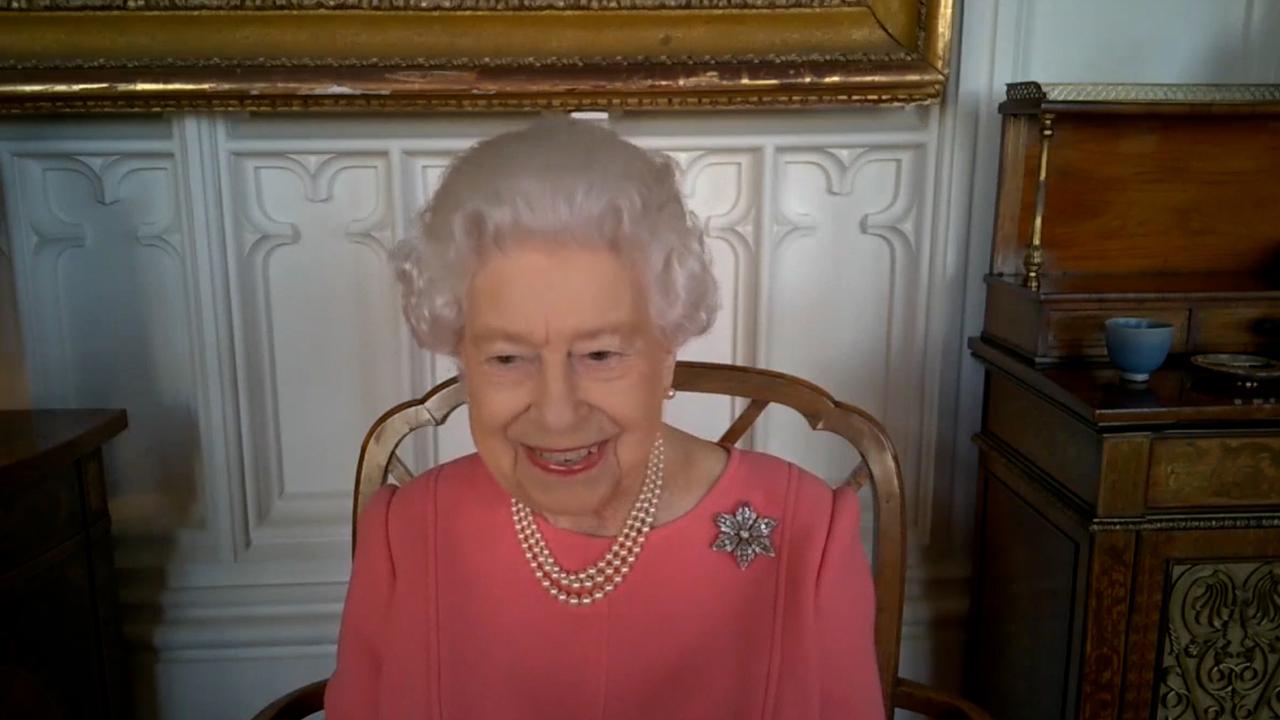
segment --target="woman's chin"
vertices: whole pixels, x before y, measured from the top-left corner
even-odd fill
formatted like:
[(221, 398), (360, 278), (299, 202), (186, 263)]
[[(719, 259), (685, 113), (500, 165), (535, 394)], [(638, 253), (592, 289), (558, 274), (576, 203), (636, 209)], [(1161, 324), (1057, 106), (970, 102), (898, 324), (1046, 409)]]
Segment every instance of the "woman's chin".
[(610, 488), (617, 484), (603, 477), (595, 477), (603, 473), (594, 472), (571, 478), (546, 474), (540, 472), (524, 474), (519, 483), (523, 495), (527, 497), (526, 503), (534, 510), (545, 515), (592, 515), (610, 494)]

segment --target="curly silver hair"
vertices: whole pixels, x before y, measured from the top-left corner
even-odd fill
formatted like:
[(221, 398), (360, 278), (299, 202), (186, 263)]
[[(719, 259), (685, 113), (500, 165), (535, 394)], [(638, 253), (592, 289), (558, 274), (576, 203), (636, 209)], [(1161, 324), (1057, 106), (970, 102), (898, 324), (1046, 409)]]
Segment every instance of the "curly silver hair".
[(685, 206), (677, 184), (675, 165), (666, 156), (638, 148), (605, 127), (564, 117), (541, 118), (527, 128), (486, 139), (455, 159), (429, 204), (420, 213), (420, 235), (399, 243), (392, 256), (402, 293), (403, 311), (419, 344), (429, 350), (456, 356), (463, 333), (463, 300), (473, 272), (488, 251), (521, 236), (551, 237), (557, 241), (608, 246), (630, 261), (640, 263), (650, 281), (649, 304), (662, 337), (674, 349), (709, 330), (718, 310), (718, 294), (701, 226)]

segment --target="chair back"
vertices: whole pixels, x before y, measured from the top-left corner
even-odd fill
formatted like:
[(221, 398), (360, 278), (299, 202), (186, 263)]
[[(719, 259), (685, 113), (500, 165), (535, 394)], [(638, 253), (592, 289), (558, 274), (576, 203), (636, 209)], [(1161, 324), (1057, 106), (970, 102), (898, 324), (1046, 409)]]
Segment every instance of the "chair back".
[[(798, 412), (815, 431), (831, 432), (845, 439), (862, 459), (846, 480), (857, 489), (870, 488), (874, 501), (874, 524), (873, 571), (877, 603), (875, 633), (878, 665), (886, 704), (893, 703), (900, 646), (905, 570), (905, 521), (900, 468), (895, 451), (884, 427), (864, 410), (838, 401), (816, 385), (784, 373), (732, 365), (697, 362), (677, 362), (673, 385), (677, 391), (723, 395), (749, 399), (749, 403), (719, 439), (723, 443), (736, 445), (769, 404), (781, 404)], [(415, 476), (394, 452), (407, 435), (420, 428), (442, 425), (453, 411), (466, 402), (464, 386), (454, 377), (437, 385), (421, 398), (395, 406), (381, 416), (366, 434), (359, 460), (353, 507), (353, 551), (355, 523), (363, 506), (389, 478), (402, 485)]]

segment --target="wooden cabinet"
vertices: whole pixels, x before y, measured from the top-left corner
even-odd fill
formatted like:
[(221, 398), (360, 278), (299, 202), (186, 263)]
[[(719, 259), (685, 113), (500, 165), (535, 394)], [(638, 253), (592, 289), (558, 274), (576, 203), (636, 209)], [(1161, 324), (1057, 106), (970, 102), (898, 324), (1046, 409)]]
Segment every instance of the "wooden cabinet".
[[(1250, 352), (1280, 357), (1280, 203), (1280, 86), (1099, 86), (1014, 83), (999, 111), (1004, 115), (999, 189), (983, 332), (970, 346), (986, 368), (978, 486), (972, 623), (966, 671), (971, 698), (1003, 720), (1280, 720), (1280, 387), (1209, 384), (1188, 360), (1195, 353)], [(1143, 385), (1126, 384), (1107, 362), (1104, 321), (1116, 316), (1139, 316), (1170, 323), (1175, 328), (1170, 359)]]
[(977, 339), (970, 346), (987, 368), (983, 430), (979, 433), (980, 469), (973, 622), (967, 675), (973, 699), (1001, 720), (1124, 719), (1280, 718), (1280, 403), (1269, 397), (1236, 398), (1199, 386), (1197, 377), (1175, 360), (1140, 388), (1122, 382), (1116, 370), (1101, 366), (1035, 368), (1013, 353)]
[(1183, 86), (1045, 85), (1029, 82), (1012, 84), (1000, 108), (1003, 118), (999, 184), (983, 334), (1037, 364), (1106, 357), (1102, 324), (1108, 317), (1137, 315), (1169, 322), (1175, 326), (1174, 352), (1280, 352), (1280, 206), (1275, 190), (1280, 178), (1280, 86)]
[(0, 411), (0, 716), (27, 720), (105, 718), (122, 719), (130, 716), (114, 581), (101, 445), (126, 427), (124, 411), (52, 411)]

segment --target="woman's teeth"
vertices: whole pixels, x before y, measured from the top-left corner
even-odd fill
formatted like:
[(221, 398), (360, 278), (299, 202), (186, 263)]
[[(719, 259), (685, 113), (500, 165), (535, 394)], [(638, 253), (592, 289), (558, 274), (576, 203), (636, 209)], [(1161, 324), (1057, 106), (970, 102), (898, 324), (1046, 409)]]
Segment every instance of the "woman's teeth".
[(541, 458), (552, 464), (560, 466), (570, 466), (578, 464), (590, 455), (597, 451), (598, 445), (594, 445), (589, 447), (568, 451), (549, 451), (535, 450), (535, 453)]

